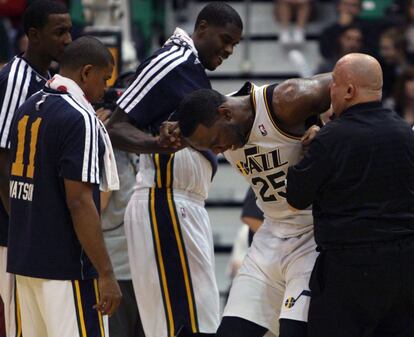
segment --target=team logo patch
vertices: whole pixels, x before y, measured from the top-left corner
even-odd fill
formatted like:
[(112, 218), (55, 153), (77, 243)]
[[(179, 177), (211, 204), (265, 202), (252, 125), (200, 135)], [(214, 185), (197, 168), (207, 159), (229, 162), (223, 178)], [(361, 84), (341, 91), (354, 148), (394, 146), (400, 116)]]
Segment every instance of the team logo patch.
[(260, 133), (261, 131), (262, 136), (266, 136), (267, 134), (267, 130), (266, 130), (264, 125), (262, 124), (260, 124), (259, 127)]
[(310, 293), (311, 294), (309, 290), (303, 290), (296, 298), (292, 297), (288, 297), (286, 300), (284, 304), (286, 309), (287, 307), (288, 309), (292, 308), (295, 305), (298, 299), (302, 296), (306, 296), (310, 297)]

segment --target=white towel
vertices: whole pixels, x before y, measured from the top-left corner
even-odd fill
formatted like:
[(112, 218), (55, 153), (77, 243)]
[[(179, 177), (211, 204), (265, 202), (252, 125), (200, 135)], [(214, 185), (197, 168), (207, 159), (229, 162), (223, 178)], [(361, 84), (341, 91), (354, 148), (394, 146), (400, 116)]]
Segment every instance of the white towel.
[(196, 48), (195, 47), (194, 42), (190, 36), (182, 29), (178, 27), (177, 26), (173, 34), (164, 44), (164, 46), (170, 44), (175, 44), (181, 46), (189, 47), (198, 59), (198, 52)]
[(55, 76), (46, 83), (46, 87), (69, 94), (70, 95), (95, 118), (98, 120), (100, 127), (100, 136), (105, 146), (104, 161), (104, 166), (102, 171), (101, 169), (100, 190), (103, 191), (119, 190), (119, 180), (117, 168), (112, 146), (109, 136), (104, 125), (97, 117), (94, 109), (90, 102), (88, 101), (83, 92), (76, 82), (68, 78), (56, 74)]
[(101, 191), (107, 192), (108, 191), (119, 190), (119, 178), (117, 169), (116, 162), (112, 146), (108, 133), (103, 123), (98, 119), (100, 126), (100, 134), (103, 141), (105, 145), (104, 162), (104, 168), (101, 179), (100, 186)]

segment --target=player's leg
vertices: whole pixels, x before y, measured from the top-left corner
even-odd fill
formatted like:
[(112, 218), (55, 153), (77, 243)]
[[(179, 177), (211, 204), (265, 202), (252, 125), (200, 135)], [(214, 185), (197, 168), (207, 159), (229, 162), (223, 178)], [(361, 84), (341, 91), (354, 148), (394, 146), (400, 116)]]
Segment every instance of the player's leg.
[(282, 243), (287, 254), (283, 264), (284, 276), (286, 285), (280, 317), (280, 330), (279, 337), (307, 337), (307, 325), (310, 297), (309, 280), (317, 257), (316, 246), (313, 236), (313, 231), (298, 236), (287, 239)]
[[(140, 226), (140, 231), (134, 236), (135, 242), (128, 242), (128, 248), (135, 291), (146, 337), (164, 337), (176, 335), (182, 327), (190, 328), (192, 333), (215, 333), (219, 323), (219, 296), (214, 273), (214, 249), (209, 222), (204, 219), (208, 217), (207, 212), (198, 211), (204, 207), (204, 198), (200, 197), (209, 185), (211, 172), (208, 164), (208, 169), (203, 168), (206, 164), (204, 158), (193, 158), (192, 150), (185, 150), (179, 160), (183, 169), (178, 169), (172, 160), (177, 160), (176, 155), (163, 155), (155, 156), (156, 182), (157, 188), (136, 191), (126, 210), (125, 227)], [(199, 178), (189, 183), (185, 175), (187, 165), (197, 165), (200, 170)], [(129, 216), (131, 203), (141, 203), (146, 193), (145, 203)], [(200, 192), (200, 194), (191, 194), (188, 189)], [(177, 188), (173, 190), (170, 187), (173, 181)], [(155, 293), (151, 296), (152, 288), (157, 288)], [(182, 183), (175, 183), (176, 180), (184, 179)], [(136, 273), (132, 270), (135, 263)], [(152, 310), (156, 302), (158, 307)], [(155, 327), (160, 330), (153, 333)], [(186, 190), (178, 190), (179, 186)], [(205, 240), (205, 232), (209, 238)], [(195, 152), (194, 156), (201, 156)]]
[(279, 337), (306, 337), (307, 335), (307, 322), (300, 321), (288, 319), (281, 319), (279, 320), (280, 328)]
[(266, 333), (269, 330), (255, 323), (242, 318), (236, 317), (223, 317), (222, 321), (217, 332), (216, 337), (263, 337)]
[(48, 333), (48, 337), (58, 336), (61, 337), (81, 337), (85, 336), (92, 337), (107, 337), (108, 333), (107, 316), (103, 317), (102, 314), (92, 307), (98, 302), (99, 296), (98, 285), (97, 280), (76, 280), (72, 281), (46, 280), (41, 279), (38, 293), (37, 294), (41, 308), (43, 317), (46, 323)]
[(3, 300), (6, 332), (6, 337), (19, 337), (21, 334), (21, 323), (19, 319), (19, 315), (17, 314), (18, 306), (16, 302), (15, 291), (15, 276), (6, 272), (7, 262), (7, 248), (0, 246), (0, 296)]
[(285, 292), (285, 282), (281, 263), (286, 256), (284, 244), (285, 239), (278, 238), (273, 232), (272, 224), (265, 221), (255, 234), (251, 248), (249, 250), (237, 275), (233, 281), (228, 300), (224, 312), (223, 317), (237, 317), (253, 323), (268, 330), (275, 335), (279, 335), (279, 318)]
[(198, 333), (194, 333), (190, 330), (192, 329), (185, 328), (183, 327), (178, 333), (176, 336), (177, 337), (216, 337), (216, 334)]
[[(283, 298), (283, 289), (277, 289), (261, 281), (245, 275), (240, 275), (240, 271), (237, 277), (234, 279), (226, 306), (224, 310), (222, 322), (219, 327), (220, 335), (228, 337), (237, 336), (232, 334), (232, 326), (242, 322), (242, 325), (249, 325), (250, 329), (242, 329), (240, 336), (249, 336), (248, 332), (253, 332), (259, 336), (264, 336), (269, 329), (274, 335), (278, 335), (279, 329), (279, 319), (281, 303)], [(245, 269), (242, 264), (241, 270)]]
[[(179, 332), (181, 327), (189, 328), (191, 332), (200, 333), (215, 333), (219, 322), (219, 297), (214, 272), (214, 254), (211, 233), (206, 212), (201, 211), (203, 207), (195, 202), (178, 197), (176, 191), (172, 200), (164, 190), (152, 189), (149, 194), (137, 195), (132, 197), (125, 214), (125, 227), (128, 245), (128, 253), (131, 266), (131, 274), (140, 314), (146, 337), (165, 337), (173, 335)], [(202, 232), (207, 225), (208, 234)]]
[(215, 267), (214, 246), (212, 232), (208, 214), (201, 201), (199, 203), (194, 197), (191, 201), (176, 193), (174, 203), (182, 241), (182, 246), (185, 259), (187, 266), (189, 285), (187, 291), (187, 298), (192, 298), (193, 310), (195, 321), (195, 325), (190, 318), (187, 325), (188, 330), (195, 331), (199, 334), (212, 334), (216, 333), (220, 320), (220, 316), (219, 293), (215, 273)]
[(17, 275), (16, 278), (16, 292), (17, 290), (20, 306), (22, 329), (25, 337), (43, 337), (48, 336), (47, 328), (43, 319), (37, 295), (39, 291), (39, 279), (35, 279)]
[(135, 296), (137, 301), (138, 310), (140, 314), (143, 329), (146, 337), (165, 337), (169, 336), (169, 332), (167, 328), (167, 320), (166, 303), (163, 296), (162, 276), (159, 272), (158, 258), (155, 251), (154, 246), (158, 242), (154, 238), (151, 227), (149, 202), (148, 195), (133, 195), (128, 204), (125, 214), (124, 220), (131, 274)]

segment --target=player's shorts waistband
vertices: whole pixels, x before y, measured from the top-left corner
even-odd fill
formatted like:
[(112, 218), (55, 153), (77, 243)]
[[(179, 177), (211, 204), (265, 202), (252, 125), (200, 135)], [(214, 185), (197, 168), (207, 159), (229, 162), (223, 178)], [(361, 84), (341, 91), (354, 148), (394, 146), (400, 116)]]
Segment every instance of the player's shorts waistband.
[(308, 233), (313, 233), (313, 223), (294, 223), (286, 222), (282, 220), (273, 219), (269, 217), (265, 217), (263, 225), (267, 227), (274, 235), (280, 238), (289, 238), (299, 236)]
[[(172, 192), (175, 200), (183, 200), (194, 203), (204, 208), (205, 202), (204, 198), (197, 194), (186, 191), (175, 189), (173, 189)], [(149, 192), (150, 188), (144, 188), (142, 189), (138, 189), (134, 192), (133, 197), (134, 199), (139, 200), (148, 200)], [(156, 189), (159, 190), (164, 190), (162, 189)]]

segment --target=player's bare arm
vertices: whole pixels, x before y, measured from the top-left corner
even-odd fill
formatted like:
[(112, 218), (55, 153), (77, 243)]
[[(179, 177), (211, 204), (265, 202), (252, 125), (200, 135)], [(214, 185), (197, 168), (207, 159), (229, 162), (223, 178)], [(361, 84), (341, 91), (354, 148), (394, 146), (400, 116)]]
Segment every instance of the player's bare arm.
[(100, 222), (100, 218), (93, 199), (92, 186), (86, 183), (66, 179), (64, 180), (67, 204), (70, 211), (77, 237), (82, 246), (98, 273), (98, 284), (100, 295), (100, 299), (95, 308), (105, 314), (112, 315), (120, 304), (122, 296), (120, 289), (115, 277), (110, 259), (108, 255), (104, 241)]
[(4, 149), (0, 149), (0, 202), (2, 202), (5, 209), (8, 214), (9, 212), (9, 150)]
[(123, 151), (135, 153), (172, 153), (177, 151), (181, 147), (174, 145), (170, 146), (166, 146), (165, 143), (161, 143), (159, 137), (150, 135), (132, 125), (127, 114), (121, 109), (117, 108), (109, 120), (107, 127), (112, 143), (115, 147)]
[(273, 94), (273, 109), (276, 115), (275, 117), (287, 131), (297, 133), (298, 128), (302, 128), (305, 120), (310, 116), (322, 113), (329, 109), (330, 105), (330, 98), (329, 89), (332, 78), (331, 73), (317, 75), (308, 79), (291, 79), (284, 82), (275, 87)]
[(103, 192), (101, 190), (100, 195), (101, 213), (105, 211), (107, 208), (111, 199), (113, 191), (109, 191)]

